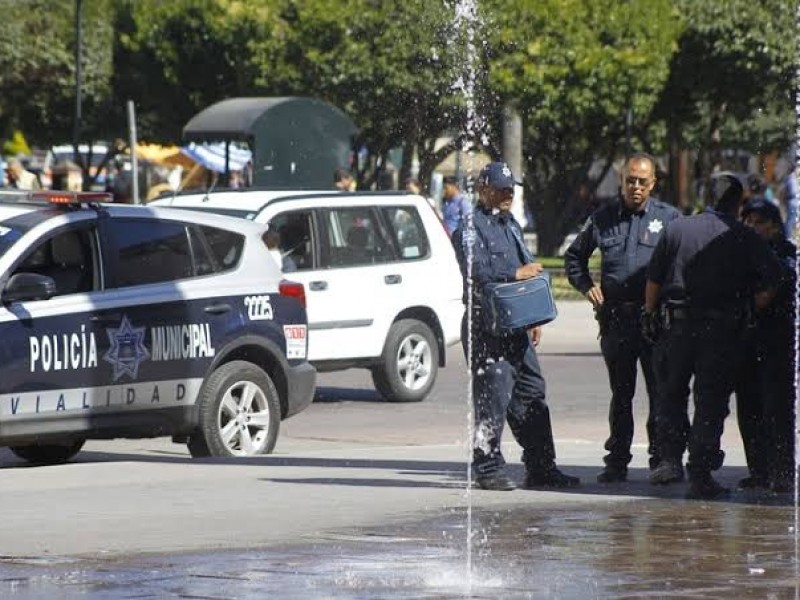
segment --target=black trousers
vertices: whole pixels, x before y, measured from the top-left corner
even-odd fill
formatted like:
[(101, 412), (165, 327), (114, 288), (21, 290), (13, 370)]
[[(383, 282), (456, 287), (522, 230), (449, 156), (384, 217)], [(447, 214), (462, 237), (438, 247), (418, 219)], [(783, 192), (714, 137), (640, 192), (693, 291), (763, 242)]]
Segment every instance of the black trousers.
[(720, 443), (725, 419), (729, 413), (729, 400), (734, 388), (742, 361), (743, 349), (741, 333), (741, 319), (733, 317), (727, 318), (690, 318), (674, 320), (657, 344), (657, 371), (661, 388), (658, 405), (657, 436), (662, 457), (680, 460), (687, 445), (685, 424), (689, 383), (694, 375), (693, 392), (695, 410), (688, 437), (689, 456), (687, 466), (690, 477), (706, 475), (722, 466), (724, 456)]
[[(506, 463), (501, 451), (501, 439), (506, 419), (517, 442), (523, 449), (522, 459), (529, 473), (543, 473), (555, 466), (555, 452), (549, 410), (545, 397), (545, 384), (535, 350), (526, 332), (522, 331), (496, 336), (483, 331), (477, 318), (471, 340), (472, 362), (472, 387), (475, 433), (473, 444), (473, 469), (478, 476), (491, 474), (502, 469)], [(468, 350), (468, 334), (466, 319), (462, 320), (462, 344), (466, 357)]]
[(633, 398), (635, 394), (637, 374), (637, 364), (641, 364), (647, 390), (649, 410), (646, 426), (648, 437), (649, 466), (653, 468), (659, 463), (658, 446), (656, 442), (656, 410), (657, 392), (656, 377), (652, 362), (653, 348), (641, 336), (638, 319), (638, 310), (624, 318), (611, 317), (601, 336), (601, 349), (608, 372), (611, 394), (609, 413), (610, 434), (605, 444), (605, 449), (608, 453), (604, 458), (605, 465), (624, 469), (633, 458), (630, 451), (634, 433)]
[(746, 353), (736, 390), (738, 420), (750, 474), (765, 481), (791, 482), (794, 474), (795, 417), (794, 413), (795, 383), (794, 322), (789, 320), (765, 318), (760, 320), (747, 345)]

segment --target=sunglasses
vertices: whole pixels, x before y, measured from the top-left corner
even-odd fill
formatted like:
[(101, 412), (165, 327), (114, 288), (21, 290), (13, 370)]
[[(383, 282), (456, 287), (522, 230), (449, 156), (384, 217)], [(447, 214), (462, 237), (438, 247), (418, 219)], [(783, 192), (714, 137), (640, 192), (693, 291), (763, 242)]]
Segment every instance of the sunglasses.
[(651, 182), (650, 178), (638, 177), (626, 177), (625, 182), (627, 186), (634, 187), (647, 187)]

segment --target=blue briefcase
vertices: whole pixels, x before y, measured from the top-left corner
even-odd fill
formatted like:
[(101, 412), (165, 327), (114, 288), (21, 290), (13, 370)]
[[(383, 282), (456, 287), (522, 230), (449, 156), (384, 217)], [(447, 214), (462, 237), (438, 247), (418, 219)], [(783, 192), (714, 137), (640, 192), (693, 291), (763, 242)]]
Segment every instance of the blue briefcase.
[(497, 334), (510, 330), (534, 327), (548, 323), (556, 318), (557, 311), (550, 284), (549, 274), (544, 274), (526, 280), (503, 283), (492, 283), (484, 285), (484, 296), (483, 309), (486, 326), (492, 333)]

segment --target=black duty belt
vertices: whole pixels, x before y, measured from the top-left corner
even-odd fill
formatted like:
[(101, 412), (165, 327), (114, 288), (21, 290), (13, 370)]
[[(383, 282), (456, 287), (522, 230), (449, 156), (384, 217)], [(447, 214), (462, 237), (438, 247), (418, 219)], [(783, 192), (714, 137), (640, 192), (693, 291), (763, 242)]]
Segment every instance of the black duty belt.
[(737, 307), (733, 307), (724, 309), (708, 308), (699, 308), (687, 306), (674, 306), (667, 305), (665, 309), (671, 319), (675, 320), (690, 319), (707, 319), (711, 320), (720, 319), (734, 319), (742, 317), (744, 313), (743, 309)]

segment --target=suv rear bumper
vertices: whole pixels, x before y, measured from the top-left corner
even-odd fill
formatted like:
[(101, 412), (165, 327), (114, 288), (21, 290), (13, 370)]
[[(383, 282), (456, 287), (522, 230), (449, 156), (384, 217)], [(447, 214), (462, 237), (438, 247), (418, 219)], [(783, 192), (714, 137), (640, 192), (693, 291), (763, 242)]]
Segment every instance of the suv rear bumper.
[(284, 418), (287, 418), (302, 411), (306, 408), (313, 402), (316, 386), (316, 369), (310, 364), (305, 362), (297, 366), (287, 368), (287, 412)]

